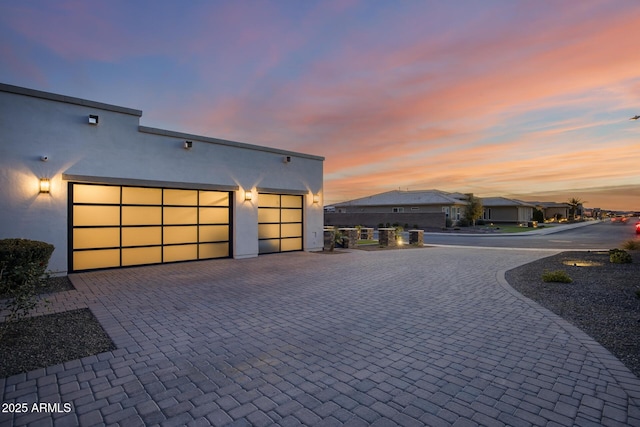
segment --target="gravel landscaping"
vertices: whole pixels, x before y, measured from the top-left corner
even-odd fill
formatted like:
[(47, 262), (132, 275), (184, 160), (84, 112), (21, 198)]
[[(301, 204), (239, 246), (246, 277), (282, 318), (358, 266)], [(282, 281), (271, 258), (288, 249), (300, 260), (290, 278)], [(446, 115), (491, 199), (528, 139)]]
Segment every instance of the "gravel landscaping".
[[(32, 317), (9, 323), (0, 322), (0, 378), (49, 366), (115, 349), (114, 345), (110, 338), (89, 309), (81, 309), (58, 313)], [(67, 276), (48, 279), (42, 293), (51, 293), (74, 289)]]
[[(640, 377), (640, 252), (628, 251), (634, 261), (629, 264), (621, 264), (609, 263), (609, 252), (566, 252), (530, 263), (507, 272), (506, 279), (511, 286), (525, 296), (537, 302), (584, 331), (623, 362), (636, 376)], [(544, 272), (562, 270), (572, 279), (571, 283), (543, 282), (542, 277)]]

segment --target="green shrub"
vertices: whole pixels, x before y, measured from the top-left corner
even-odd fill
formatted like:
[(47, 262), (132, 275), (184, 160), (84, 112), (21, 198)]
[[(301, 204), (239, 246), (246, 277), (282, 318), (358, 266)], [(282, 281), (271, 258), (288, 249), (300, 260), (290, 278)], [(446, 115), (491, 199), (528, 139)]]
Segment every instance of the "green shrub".
[(463, 227), (468, 227), (472, 224), (471, 223), (466, 217), (464, 217), (459, 220), (458, 221), (458, 226)]
[(573, 282), (572, 280), (565, 271), (561, 270), (557, 270), (553, 271), (545, 271), (542, 276), (543, 281), (546, 282), (569, 283)]
[(34, 308), (37, 302), (36, 297), (40, 288), (42, 287), (49, 260), (54, 250), (54, 246), (44, 242), (22, 239), (2, 239), (0, 243), (0, 294), (5, 301), (5, 306), (10, 312), (6, 320), (11, 321), (26, 316), (30, 310)]
[(622, 248), (626, 250), (640, 250), (640, 240), (628, 240), (622, 244)]
[(544, 213), (543, 211), (538, 209), (534, 209), (532, 219), (534, 221), (536, 221), (540, 223), (543, 223), (545, 219), (544, 217)]
[(632, 262), (632, 258), (630, 254), (624, 250), (618, 249), (612, 249), (609, 251), (610, 261), (612, 263), (619, 263), (621, 264), (626, 263), (630, 263)]

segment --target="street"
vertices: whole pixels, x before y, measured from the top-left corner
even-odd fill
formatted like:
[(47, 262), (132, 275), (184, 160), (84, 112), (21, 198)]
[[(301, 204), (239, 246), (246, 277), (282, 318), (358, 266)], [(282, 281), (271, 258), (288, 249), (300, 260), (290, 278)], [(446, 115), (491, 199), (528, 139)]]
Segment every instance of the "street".
[(432, 233), (424, 233), (424, 244), (490, 247), (530, 248), (568, 249), (609, 249), (619, 247), (623, 242), (633, 239), (640, 239), (640, 235), (636, 235), (634, 225), (637, 219), (633, 218), (626, 224), (613, 223), (606, 221), (544, 235), (540, 234), (529, 234), (529, 232), (495, 235), (483, 235)]

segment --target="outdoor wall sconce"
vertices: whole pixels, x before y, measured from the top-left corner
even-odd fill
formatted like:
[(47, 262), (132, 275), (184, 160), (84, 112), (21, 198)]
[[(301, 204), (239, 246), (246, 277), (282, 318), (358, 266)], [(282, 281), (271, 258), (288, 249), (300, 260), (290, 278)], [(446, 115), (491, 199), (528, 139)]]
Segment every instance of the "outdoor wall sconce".
[(290, 163), (292, 159), (291, 156), (286, 156), (283, 158), (283, 162), (286, 163)]
[(253, 197), (253, 195), (252, 191), (245, 191), (245, 201), (251, 201)]
[(88, 123), (92, 125), (98, 125), (99, 120), (99, 116), (97, 115), (89, 115), (88, 118)]
[(183, 149), (190, 150), (192, 147), (192, 141), (185, 141), (183, 147), (185, 148)]
[(320, 200), (320, 195), (318, 194), (314, 194), (313, 197), (313, 202), (314, 204), (318, 204)]
[(42, 193), (47, 194), (45, 193), (50, 193), (50, 179), (46, 178), (40, 178), (39, 185), (39, 192)]

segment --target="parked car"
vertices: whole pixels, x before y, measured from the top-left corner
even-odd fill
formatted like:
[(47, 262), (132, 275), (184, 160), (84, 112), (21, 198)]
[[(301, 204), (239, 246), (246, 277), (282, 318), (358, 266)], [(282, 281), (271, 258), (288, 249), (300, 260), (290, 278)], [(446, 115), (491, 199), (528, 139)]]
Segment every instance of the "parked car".
[(635, 225), (636, 234), (640, 234), (640, 221), (638, 221)]

